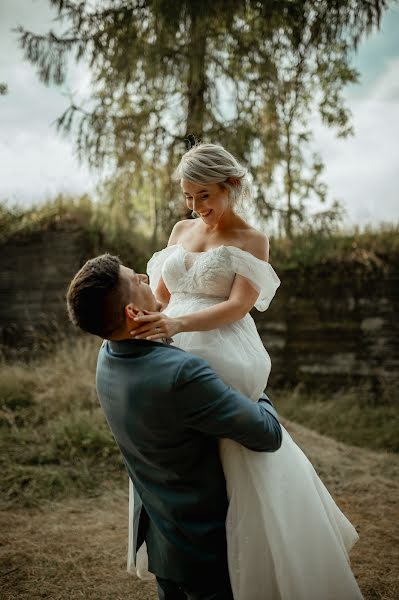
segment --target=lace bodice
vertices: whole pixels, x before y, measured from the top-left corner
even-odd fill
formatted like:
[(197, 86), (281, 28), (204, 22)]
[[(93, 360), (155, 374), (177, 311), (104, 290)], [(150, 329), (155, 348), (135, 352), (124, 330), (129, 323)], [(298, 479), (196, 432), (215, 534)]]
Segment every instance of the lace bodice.
[(270, 264), (258, 259), (248, 252), (233, 246), (222, 246), (203, 252), (189, 252), (180, 244), (175, 244), (155, 253), (147, 265), (147, 271), (150, 278), (150, 286), (155, 290), (161, 276), (171, 295), (178, 293), (183, 293), (191, 295), (200, 295), (218, 298), (228, 298), (236, 274), (246, 277), (259, 294), (255, 307), (262, 312), (267, 309), (280, 283), (279, 278)]

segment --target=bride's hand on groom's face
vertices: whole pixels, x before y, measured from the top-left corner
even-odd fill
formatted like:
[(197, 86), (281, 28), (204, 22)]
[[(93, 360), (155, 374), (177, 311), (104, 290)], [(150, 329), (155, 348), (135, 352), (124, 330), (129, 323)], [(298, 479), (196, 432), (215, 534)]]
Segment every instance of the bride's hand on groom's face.
[(138, 325), (138, 327), (130, 331), (130, 334), (133, 339), (138, 339), (159, 340), (165, 338), (170, 338), (181, 331), (181, 325), (179, 319), (169, 317), (161, 313), (147, 311), (143, 311), (143, 315), (138, 316), (134, 319)]

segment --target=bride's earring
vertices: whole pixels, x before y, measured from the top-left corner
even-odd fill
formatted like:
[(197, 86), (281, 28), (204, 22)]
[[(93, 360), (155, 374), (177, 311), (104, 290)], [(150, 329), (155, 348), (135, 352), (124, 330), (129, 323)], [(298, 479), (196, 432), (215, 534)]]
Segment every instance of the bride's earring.
[(192, 212), (191, 214), (193, 218), (198, 218), (200, 216), (197, 212), (193, 211)]

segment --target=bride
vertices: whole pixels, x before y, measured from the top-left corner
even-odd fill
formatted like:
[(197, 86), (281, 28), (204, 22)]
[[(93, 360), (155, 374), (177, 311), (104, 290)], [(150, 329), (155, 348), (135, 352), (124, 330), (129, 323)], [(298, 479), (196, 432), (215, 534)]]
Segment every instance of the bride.
[[(151, 313), (137, 318), (144, 323), (134, 331), (134, 337), (156, 340), (172, 337), (174, 344), (205, 359), (225, 382), (256, 402), (265, 389), (272, 364), (249, 313), (253, 306), (262, 311), (267, 309), (280, 283), (279, 279), (269, 262), (269, 246), (267, 237), (247, 224), (236, 212), (237, 201), (250, 198), (250, 186), (245, 169), (221, 146), (201, 143), (191, 148), (183, 157), (176, 171), (188, 208), (196, 213), (197, 219), (180, 221), (174, 227), (167, 247), (153, 255), (147, 266), (151, 287), (164, 307), (163, 313)], [(274, 454), (253, 452), (228, 439), (220, 440), (220, 453), (226, 481), (229, 504), (226, 525), (229, 570), (234, 598), (240, 600), (352, 600), (363, 598), (350, 568), (348, 553), (358, 537), (354, 528), (339, 509), (306, 457), (284, 429), (281, 449)], [(135, 571), (139, 577), (146, 578), (146, 549), (143, 545), (138, 553)], [(133, 513), (133, 495), (130, 483), (130, 526)], [(130, 551), (128, 568), (134, 571)]]

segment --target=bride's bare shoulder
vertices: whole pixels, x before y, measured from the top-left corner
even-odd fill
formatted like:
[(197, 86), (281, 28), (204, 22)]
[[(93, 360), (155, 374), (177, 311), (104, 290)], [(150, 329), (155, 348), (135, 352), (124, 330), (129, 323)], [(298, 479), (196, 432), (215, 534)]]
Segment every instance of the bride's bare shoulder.
[(180, 241), (181, 236), (195, 225), (195, 219), (185, 219), (180, 221), (175, 224), (169, 237), (168, 246), (176, 244)]
[(243, 246), (243, 249), (252, 254), (256, 257), (262, 260), (267, 261), (269, 260), (269, 240), (267, 235), (252, 227), (247, 229), (245, 233), (245, 238)]

